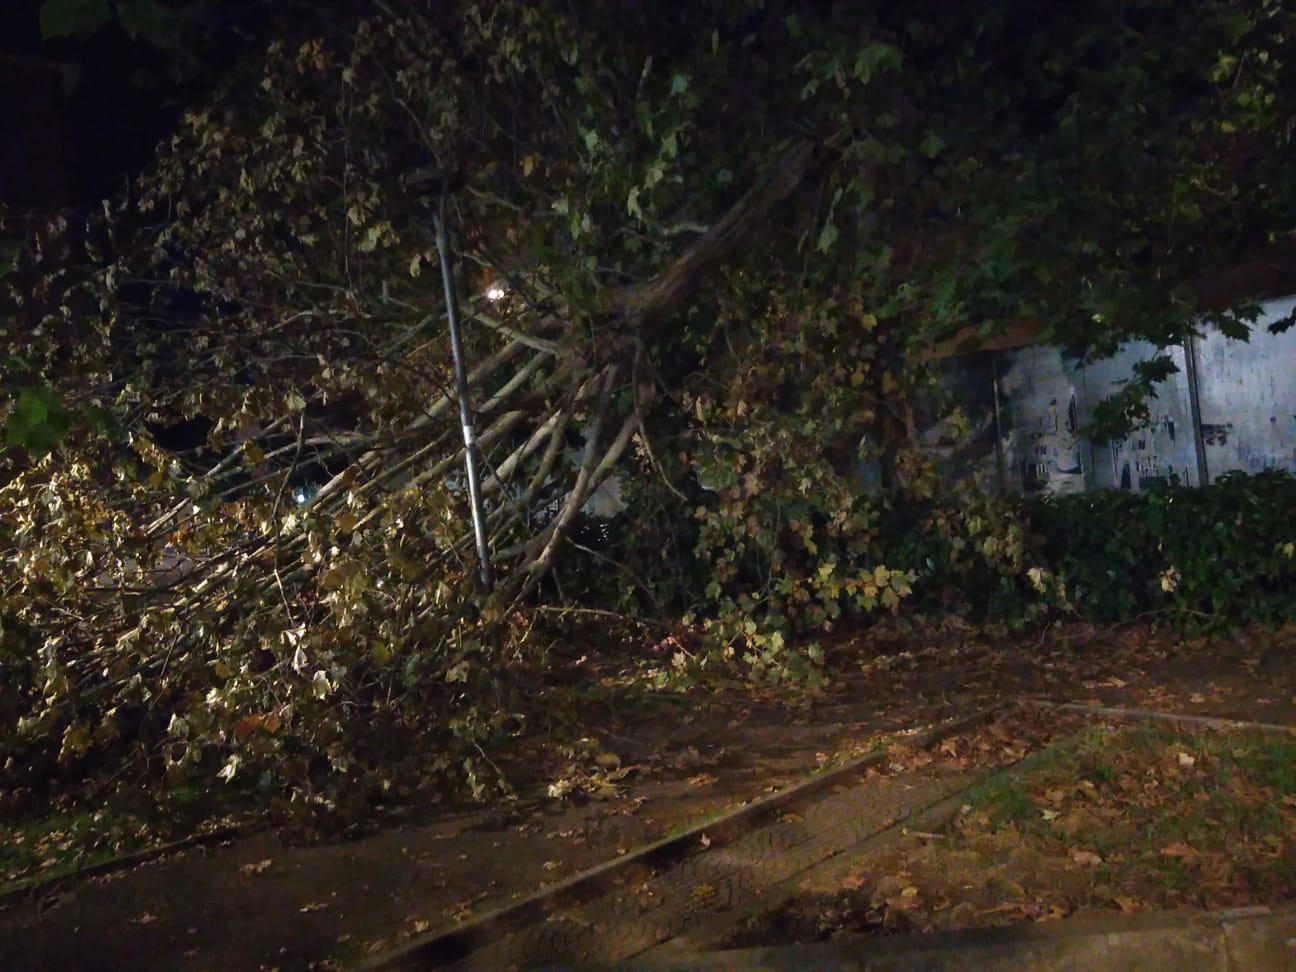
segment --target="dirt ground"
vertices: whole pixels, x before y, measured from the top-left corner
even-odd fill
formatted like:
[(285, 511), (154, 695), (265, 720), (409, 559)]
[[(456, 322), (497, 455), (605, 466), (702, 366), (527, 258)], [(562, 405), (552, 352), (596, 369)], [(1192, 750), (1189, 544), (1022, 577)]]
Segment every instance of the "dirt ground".
[[(757, 690), (658, 697), (598, 716), (587, 725), (591, 766), (603, 767), (605, 784), (593, 795), (524, 799), (509, 809), (437, 814), (416, 812), (358, 840), (290, 848), (269, 832), (210, 848), (196, 848), (135, 868), (0, 902), (0, 969), (326, 969), (397, 943), (409, 935), (451, 926), (798, 779), (827, 762), (871, 749), (881, 736), (975, 711), (1011, 698), (1045, 698), (1296, 725), (1296, 626), (1214, 640), (1181, 638), (1140, 626), (1107, 631), (1073, 624), (1022, 640), (989, 638), (970, 631), (895, 628), (837, 640), (830, 646), (831, 686), (793, 704)], [(563, 768), (562, 760), (534, 755), (533, 793), (540, 796)]]

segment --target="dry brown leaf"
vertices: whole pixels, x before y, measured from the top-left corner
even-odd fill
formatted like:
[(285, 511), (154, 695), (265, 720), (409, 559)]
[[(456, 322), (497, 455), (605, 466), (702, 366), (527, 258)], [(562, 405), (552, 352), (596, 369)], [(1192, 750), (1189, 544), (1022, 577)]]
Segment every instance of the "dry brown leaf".
[(1198, 852), (1190, 846), (1180, 840), (1172, 843), (1161, 849), (1160, 854), (1163, 856), (1175, 858), (1189, 858), (1198, 856)]
[(713, 898), (718, 894), (717, 890), (714, 886), (707, 884), (699, 884), (693, 888), (691, 894), (695, 901), (707, 901)]
[(238, 741), (247, 741), (263, 723), (263, 717), (259, 714), (253, 714), (242, 717), (232, 725), (232, 733)]
[(270, 857), (257, 862), (240, 865), (239, 872), (245, 876), (255, 876), (263, 874), (272, 866), (273, 861)]

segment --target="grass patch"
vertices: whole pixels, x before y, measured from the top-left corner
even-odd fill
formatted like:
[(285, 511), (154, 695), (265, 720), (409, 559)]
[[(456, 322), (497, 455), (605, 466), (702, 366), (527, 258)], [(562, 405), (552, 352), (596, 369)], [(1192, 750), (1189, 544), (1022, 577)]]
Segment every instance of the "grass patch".
[(756, 923), (761, 934), (742, 937), (743, 946), (812, 940), (840, 931), (872, 933), (990, 926), (1024, 920), (1048, 920), (1097, 909), (1131, 912), (1189, 907), (1218, 908), (1296, 901), (1296, 735), (1227, 731), (1183, 731), (1162, 723), (1087, 728), (1066, 742), (1035, 753), (976, 788), (944, 840), (897, 845), (875, 852), (841, 883), (841, 892), (793, 901)]
[[(1083, 900), (1067, 902), (1075, 906), (1140, 903), (1153, 907), (1188, 905), (1233, 905), (1296, 895), (1291, 879), (1296, 836), (1296, 736), (1211, 731), (1186, 733), (1164, 725), (1137, 725), (1114, 729), (1088, 729), (1070, 746), (1055, 748), (1052, 758), (1021, 767), (1002, 788), (975, 794), (959, 825), (959, 842), (969, 847), (1027, 841), (1038, 854), (1069, 859), (1084, 868), (1106, 863), (1107, 881), (1095, 883)], [(1159, 887), (1175, 894), (1154, 894)]]
[(145, 822), (132, 816), (114, 814), (106, 810), (93, 812), (71, 812), (0, 824), (0, 890), (47, 876), (52, 876), (99, 864), (157, 842), (149, 838)]

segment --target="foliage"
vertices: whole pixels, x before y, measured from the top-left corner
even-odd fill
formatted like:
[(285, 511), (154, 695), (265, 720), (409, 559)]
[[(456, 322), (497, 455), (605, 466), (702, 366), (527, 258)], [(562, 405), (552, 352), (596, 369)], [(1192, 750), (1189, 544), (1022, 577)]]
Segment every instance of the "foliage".
[(955, 610), (982, 621), (1025, 622), (1065, 613), (1109, 623), (1154, 613), (1192, 625), (1233, 625), (1289, 619), (1296, 608), (1296, 547), (1290, 539), (1296, 507), (1296, 481), (1286, 472), (1269, 472), (1250, 476), (1232, 473), (1207, 487), (1130, 492), (1107, 490), (1033, 499), (983, 496), (958, 505), (935, 505), (919, 515), (890, 524), (889, 546), (894, 564), (908, 565), (915, 575), (914, 608), (931, 614)]
[[(895, 611), (910, 592), (911, 573), (889, 569), (876, 543), (877, 500), (861, 491), (857, 465), (868, 457), (867, 435), (903, 421), (874, 389), (890, 380), (881, 356), (890, 336), (842, 343), (842, 336), (856, 329), (868, 334), (880, 326), (857, 295), (852, 301), (826, 300), (795, 308), (776, 296), (753, 326), (723, 318), (698, 346), (700, 380), (686, 391), (686, 405), (699, 417), (696, 452), (700, 480), (714, 492), (714, 500), (699, 505), (694, 514), (700, 525), (695, 555), (710, 567), (704, 590), (705, 629), (729, 650), (743, 645), (743, 661), (761, 671), (792, 676), (786, 648), (798, 632), (829, 630), (844, 613), (865, 614), (883, 608)], [(828, 380), (804, 383), (800, 376), (820, 374)], [(807, 659), (818, 661), (818, 650), (811, 644)]]
[(1033, 524), (1047, 540), (1042, 556), (1065, 586), (1072, 605), (1085, 616), (1113, 621), (1152, 611), (1233, 622), (1284, 620), (1296, 613), (1296, 548), (1291, 526), (1296, 520), (1296, 480), (1281, 471), (1251, 476), (1229, 474), (1207, 488), (1159, 490), (1140, 495), (1105, 492), (1049, 499), (1038, 506)]
[(41, 0), (39, 11), (40, 36), (46, 41), (73, 41), (87, 43), (115, 28), (130, 41), (140, 43), (165, 54), (174, 80), (193, 79), (202, 67), (202, 43), (211, 41), (211, 23), (223, 16), (229, 18), (237, 4), (228, 0)]
[[(1053, 6), (1024, 26), (1010, 10), (935, 3), (790, 9), (757, 0), (717, 0), (680, 6), (466, 0), (455, 3), (337, 3), (270, 23), (268, 42), (231, 68), (215, 95), (189, 107), (147, 174), (85, 220), (54, 219), (31, 237), (0, 285), (7, 351), (5, 421), (41, 451), (60, 401), (67, 429), (49, 456), (12, 462), (4, 475), (5, 564), (4, 786), (72, 787), (104, 778), (242, 783), (283, 802), (334, 808), (421, 783), (490, 789), (489, 744), (519, 727), (519, 682), (544, 659), (543, 607), (576, 598), (592, 609), (650, 611), (708, 632), (700, 663), (732, 660), (777, 679), (813, 671), (789, 646), (849, 614), (901, 608), (926, 571), (954, 588), (983, 576), (985, 611), (1054, 582), (1029, 558), (1028, 533), (1005, 512), (928, 512), (939, 482), (916, 434), (915, 401), (932, 380), (923, 353), (949, 335), (1037, 316), (1046, 338), (1098, 355), (1135, 336), (1168, 346), (1197, 326), (1196, 282), (1223, 259), (1291, 231), (1293, 53), (1289, 11), (1272, 0), (1201, 0), (1190, 15), (1156, 2)], [(462, 456), (431, 217), (442, 206), (454, 225), (491, 542), (502, 581), (491, 595), (475, 589), (458, 470)], [(615, 485), (631, 505), (591, 547), (586, 502)], [(408, 177), (430, 164), (455, 195), (426, 198)], [(907, 517), (930, 526), (929, 539), (897, 537), (888, 524)], [(863, 496), (862, 463), (880, 469), (880, 489)]]
[(1017, 626), (1038, 620), (1054, 611), (1068, 607), (1064, 589), (1038, 550), (1042, 538), (1032, 530), (1032, 523), (1022, 499), (975, 491), (958, 502), (927, 503), (897, 511), (883, 522), (882, 534), (893, 563), (907, 568), (914, 577), (914, 612), (932, 615), (955, 613), (979, 622), (1004, 623)]
[(1115, 490), (1033, 498), (981, 496), (956, 504), (931, 504), (892, 519), (883, 530), (892, 563), (908, 568), (915, 575), (912, 610), (932, 614), (954, 611), (980, 622), (1018, 624), (1066, 614), (1109, 623), (1151, 614), (1194, 626), (1282, 621), (1296, 612), (1296, 546), (1291, 538), (1296, 506), (1296, 479), (1281, 471), (1254, 475), (1230, 474), (1203, 488), (1164, 488), (1141, 494)]

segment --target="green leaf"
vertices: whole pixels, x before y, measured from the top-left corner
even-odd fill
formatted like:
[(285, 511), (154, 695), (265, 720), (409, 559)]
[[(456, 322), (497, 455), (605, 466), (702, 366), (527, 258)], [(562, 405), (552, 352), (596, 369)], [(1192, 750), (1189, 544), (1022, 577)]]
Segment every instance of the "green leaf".
[(688, 90), (690, 79), (690, 75), (683, 73), (676, 73), (672, 78), (670, 93), (672, 95), (682, 94)]
[(155, 0), (118, 0), (117, 8), (119, 21), (125, 33), (132, 39), (141, 39), (158, 48), (167, 48), (174, 45), (176, 37), (182, 33), (189, 17), (184, 11), (166, 5)]
[(7, 446), (23, 448), (35, 458), (40, 458), (49, 453), (63, 438), (69, 427), (68, 413), (52, 389), (43, 384), (23, 389), (19, 394), (5, 424), (5, 441)]
[(16, 270), (18, 257), (21, 247), (17, 242), (0, 241), (0, 279)]
[(42, 38), (46, 40), (68, 37), (86, 38), (114, 20), (109, 0), (44, 0), (39, 11), (39, 25)]
[(835, 225), (829, 223), (824, 226), (818, 238), (817, 249), (821, 252), (826, 252), (831, 249), (838, 237), (839, 233)]
[(879, 70), (897, 70), (901, 63), (901, 55), (898, 49), (889, 44), (879, 42), (875, 42), (868, 45), (858, 53), (853, 69), (854, 78), (867, 84)]
[(929, 132), (923, 139), (919, 147), (921, 152), (929, 159), (933, 159), (943, 151), (946, 143), (935, 133)]

